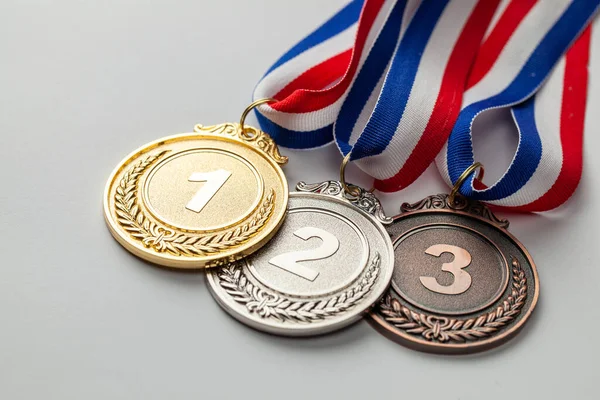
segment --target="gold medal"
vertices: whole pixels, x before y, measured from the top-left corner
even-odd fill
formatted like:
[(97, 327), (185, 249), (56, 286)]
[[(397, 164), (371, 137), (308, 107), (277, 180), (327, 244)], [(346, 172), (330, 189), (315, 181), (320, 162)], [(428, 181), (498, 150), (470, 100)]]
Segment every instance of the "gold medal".
[(208, 267), (239, 259), (256, 251), (274, 235), (282, 223), (286, 212), (288, 197), (287, 181), (280, 166), (287, 162), (287, 158), (280, 155), (277, 145), (267, 134), (257, 129), (244, 125), (245, 116), (253, 107), (266, 101), (252, 103), (244, 112), (240, 124), (230, 123), (211, 126), (196, 125), (194, 132), (166, 137), (143, 146), (125, 158), (110, 175), (104, 195), (104, 213), (109, 229), (117, 241), (133, 254), (151, 262), (170, 267), (189, 269)]

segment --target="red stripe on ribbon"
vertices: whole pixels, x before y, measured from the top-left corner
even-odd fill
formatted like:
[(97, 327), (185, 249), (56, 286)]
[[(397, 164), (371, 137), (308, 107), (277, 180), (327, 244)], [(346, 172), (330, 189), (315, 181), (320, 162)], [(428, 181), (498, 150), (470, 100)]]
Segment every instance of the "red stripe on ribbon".
[(303, 73), (291, 82), (273, 97), (279, 99), (285, 98), (289, 96), (296, 90), (302, 89), (309, 90), (322, 90), (337, 81), (344, 73), (347, 69), (348, 65), (351, 61), (352, 53), (352, 49), (349, 49), (311, 68)]
[(560, 132), (563, 151), (563, 164), (558, 178), (548, 192), (534, 202), (518, 207), (506, 207), (512, 210), (527, 212), (535, 212), (551, 210), (559, 206), (572, 196), (578, 185), (581, 178), (583, 165), (583, 139), (588, 79), (588, 67), (591, 31), (591, 26), (588, 26), (566, 54), (566, 61), (561, 112)]
[[(301, 113), (316, 111), (324, 108), (336, 102), (345, 92), (352, 81), (354, 75), (357, 68), (370, 30), (379, 12), (384, 4), (385, 0), (366, 0), (359, 19), (356, 40), (353, 48), (349, 50), (352, 54), (344, 75), (338, 83), (331, 87), (323, 90), (293, 89), (299, 87), (295, 80), (279, 92), (292, 93), (282, 99), (278, 102), (269, 106), (279, 112)], [(319, 68), (322, 64), (316, 66), (317, 70), (312, 72), (314, 74), (322, 73), (324, 67)], [(292, 89), (287, 88), (292, 85)], [(277, 99), (281, 98), (276, 96)]]
[(539, 0), (512, 0), (505, 10), (490, 34), (482, 44), (480, 48), (470, 74), (465, 90), (467, 90), (475, 85), (489, 72), (507, 43), (522, 21), (537, 2)]
[(471, 66), (485, 32), (501, 0), (480, 0), (473, 10), (460, 35), (448, 60), (435, 106), (422, 136), (411, 154), (399, 172), (391, 178), (375, 181), (374, 187), (383, 192), (392, 192), (403, 189), (416, 180), (431, 163), (447, 141), (460, 110), (465, 83)]

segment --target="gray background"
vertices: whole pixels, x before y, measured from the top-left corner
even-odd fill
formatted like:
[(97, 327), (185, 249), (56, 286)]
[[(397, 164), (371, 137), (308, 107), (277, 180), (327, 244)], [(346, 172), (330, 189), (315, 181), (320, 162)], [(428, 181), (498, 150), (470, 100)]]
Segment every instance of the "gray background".
[[(469, 357), (446, 357), (417, 353), (387, 340), (363, 321), (334, 335), (304, 340), (279, 338), (256, 332), (238, 323), (221, 310), (209, 295), (202, 273), (183, 273), (161, 270), (136, 259), (115, 242), (104, 225), (101, 208), (102, 192), (111, 169), (132, 149), (167, 134), (190, 131), (194, 125), (234, 121), (249, 102), (255, 82), (281, 53), (345, 2), (341, 0), (165, 1), (118, 0), (88, 1), (1, 0), (0, 9), (0, 309), (0, 399), (67, 399), (360, 398), (497, 399), (554, 398), (597, 399), (600, 280), (597, 227), (599, 220), (600, 157), (592, 157), (599, 148), (600, 62), (600, 30), (594, 33), (590, 93), (586, 125), (585, 172), (579, 190), (568, 203), (557, 211), (540, 215), (511, 215), (511, 231), (528, 247), (537, 262), (542, 286), (541, 301), (533, 318), (517, 339), (497, 350)], [(476, 148), (491, 180), (503, 172), (517, 142), (507, 117), (504, 125), (477, 121)], [(340, 159), (333, 146), (310, 152), (283, 152), (292, 158), (285, 170), (291, 183), (335, 178)], [(431, 167), (412, 187), (399, 193), (381, 196), (388, 213), (396, 213), (401, 201), (415, 201), (428, 194), (448, 190)], [(352, 166), (349, 172), (354, 180), (367, 186), (371, 181)]]

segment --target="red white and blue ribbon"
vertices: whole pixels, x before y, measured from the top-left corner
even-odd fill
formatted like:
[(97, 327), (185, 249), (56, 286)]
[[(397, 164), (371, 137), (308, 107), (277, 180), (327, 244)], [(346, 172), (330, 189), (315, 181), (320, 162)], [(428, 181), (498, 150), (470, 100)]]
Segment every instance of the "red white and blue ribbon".
[(262, 128), (271, 134), (280, 145), (293, 148), (312, 148), (335, 142), (343, 154), (348, 154), (365, 171), (375, 178), (375, 188), (385, 191), (399, 190), (413, 182), (437, 156), (438, 169), (451, 185), (475, 160), (472, 147), (471, 128), (474, 118), (490, 108), (511, 107), (520, 135), (519, 145), (511, 166), (500, 180), (489, 187), (483, 187), (470, 178), (460, 189), (464, 195), (502, 206), (538, 211), (556, 207), (566, 200), (575, 189), (581, 173), (581, 154), (587, 78), (589, 31), (580, 35), (594, 14), (600, 0), (366, 0), (352, 2), (280, 58), (269, 70), (256, 87), (254, 98), (275, 97), (279, 102), (259, 107), (257, 115)]
[[(455, 182), (463, 171), (474, 162), (471, 134), (474, 118), (487, 110), (493, 108), (510, 107), (516, 125), (519, 131), (519, 144), (511, 164), (503, 176), (494, 184), (486, 188), (476, 188), (473, 177), (463, 184), (461, 191), (466, 196), (506, 207), (511, 207), (526, 211), (540, 211), (554, 208), (566, 201), (574, 191), (581, 175), (581, 156), (587, 82), (587, 68), (589, 45), (589, 30), (579, 36), (598, 6), (597, 1), (527, 1), (513, 2), (483, 44), (467, 85), (462, 108), (447, 144), (436, 160), (443, 177), (449, 182)], [(575, 46), (571, 45), (578, 36)]]

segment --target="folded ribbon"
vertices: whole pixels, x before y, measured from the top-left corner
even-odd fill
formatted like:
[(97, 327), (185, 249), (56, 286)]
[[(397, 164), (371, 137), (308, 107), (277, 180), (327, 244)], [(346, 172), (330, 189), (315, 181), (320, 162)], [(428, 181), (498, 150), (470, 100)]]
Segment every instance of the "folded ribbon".
[(286, 53), (270, 68), (255, 89), (254, 98), (273, 97), (279, 102), (259, 107), (257, 114), (261, 127), (272, 135), (280, 145), (293, 148), (312, 148), (335, 142), (344, 155), (348, 154), (366, 172), (375, 178), (375, 188), (384, 191), (400, 190), (414, 181), (436, 157), (441, 174), (451, 184), (474, 162), (471, 125), (477, 116), (491, 108), (510, 107), (520, 134), (519, 145), (512, 163), (502, 178), (490, 187), (477, 187), (472, 177), (461, 188), (461, 194), (501, 206), (530, 211), (542, 211), (561, 205), (574, 191), (581, 174), (581, 154), (586, 92), (589, 29), (582, 34), (598, 7), (600, 0), (394, 0), (353, 1)]

